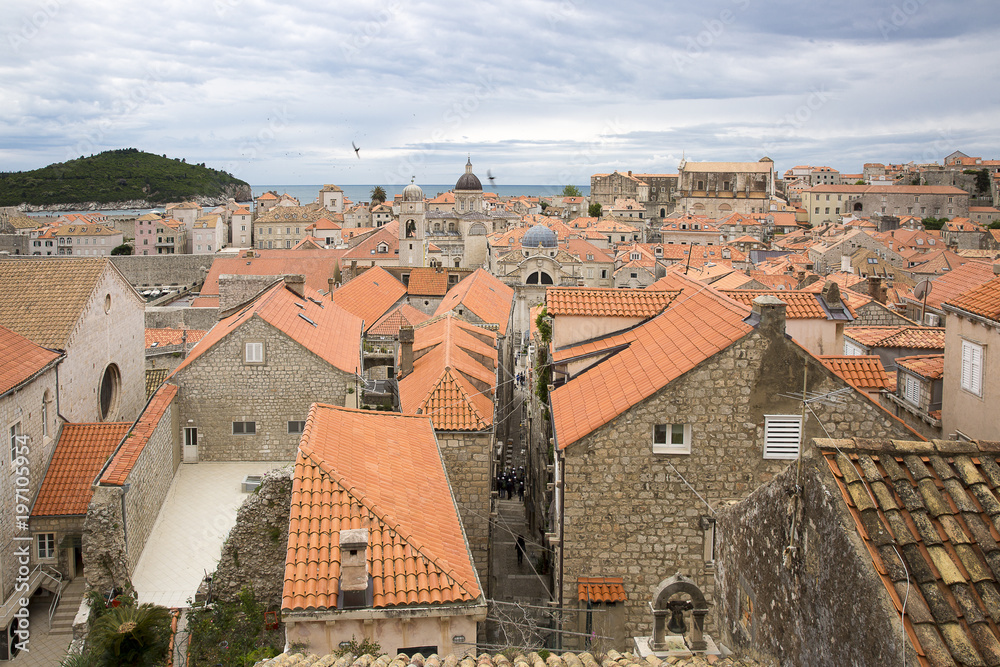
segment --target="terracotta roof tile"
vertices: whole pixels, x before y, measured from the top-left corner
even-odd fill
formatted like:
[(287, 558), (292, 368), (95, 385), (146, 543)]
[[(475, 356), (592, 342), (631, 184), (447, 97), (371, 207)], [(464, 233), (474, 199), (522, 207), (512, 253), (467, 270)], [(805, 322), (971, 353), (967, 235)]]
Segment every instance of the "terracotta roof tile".
[(819, 357), (824, 366), (831, 370), (857, 389), (864, 391), (879, 390), (888, 388), (889, 379), (878, 355), (828, 355)]
[(0, 395), (4, 394), (32, 378), (35, 374), (40, 372), (61, 358), (63, 354), (39, 346), (22, 336), (0, 325), (0, 349), (3, 353), (0, 363)]
[(369, 335), (398, 338), (399, 328), (404, 325), (416, 326), (430, 319), (429, 315), (407, 304), (403, 303), (385, 314), (367, 330)]
[(662, 288), (680, 289), (682, 294), (673, 305), (659, 315), (637, 327), (599, 342), (575, 346), (573, 350), (586, 351), (589, 346), (611, 342), (625, 347), (550, 393), (554, 426), (559, 448), (565, 448), (657, 391), (698, 364), (752, 331), (752, 327), (743, 321), (750, 313), (749, 309), (707, 286), (676, 274), (669, 274), (655, 284)]
[[(100, 484), (120, 486), (124, 484), (150, 437), (171, 404), (178, 391), (178, 387), (169, 383), (160, 386), (148, 403), (139, 418), (128, 432), (128, 435), (111, 457), (103, 471), (100, 480)], [(94, 474), (102, 471), (100, 465)]]
[(628, 600), (624, 589), (622, 577), (578, 577), (578, 600), (584, 602), (598, 602), (605, 603), (622, 602)]
[(408, 294), (422, 296), (444, 296), (448, 290), (448, 271), (430, 267), (415, 267), (409, 271), (409, 277), (406, 289)]
[[(773, 291), (757, 290), (726, 290), (723, 294), (748, 306), (752, 306), (753, 300), (759, 296), (764, 295), (774, 296), (787, 304), (786, 315), (787, 319), (831, 319), (821, 304), (820, 294), (798, 290), (777, 290)], [(850, 310), (850, 304), (845, 302), (846, 307)], [(855, 313), (851, 312), (852, 320)]]
[[(104, 272), (110, 270), (117, 272), (110, 260), (103, 258), (68, 258), (37, 260), (9, 260), (0, 262), (0, 323), (39, 345), (53, 349), (64, 349), (72, 331)], [(138, 303), (142, 298), (135, 294)]]
[(673, 291), (625, 290), (610, 288), (550, 287), (546, 289), (546, 306), (550, 315), (584, 315), (606, 317), (648, 318), (657, 315), (670, 305), (680, 292)]
[(145, 328), (145, 346), (147, 350), (154, 348), (174, 345), (179, 346), (185, 341), (190, 345), (197, 343), (207, 332), (202, 330), (165, 328)]
[(619, 653), (612, 649), (605, 654), (594, 652), (550, 654), (543, 659), (537, 652), (524, 653), (508, 651), (491, 655), (487, 653), (469, 655), (463, 652), (445, 655), (425, 655), (418, 653), (375, 656), (369, 653), (361, 656), (330, 654), (321, 658), (300, 653), (285, 653), (275, 658), (258, 663), (257, 667), (350, 667), (354, 665), (369, 665), (373, 667), (448, 667), (452, 666), (471, 667), (510, 667), (518, 665), (543, 665), (547, 667), (577, 667), (603, 664), (609, 667), (657, 667), (661, 665), (672, 667), (705, 667), (710, 664), (714, 667), (764, 667), (764, 663), (748, 658), (711, 656), (716, 660), (710, 663), (699, 655), (684, 657), (674, 655), (662, 661), (656, 657), (644, 658), (632, 652)]
[(158, 368), (154, 369), (146, 369), (145, 376), (146, 398), (150, 398), (163, 383), (170, 373), (170, 369), (166, 368)]
[(245, 322), (257, 316), (335, 367), (350, 374), (356, 372), (359, 361), (361, 330), (361, 320), (329, 300), (324, 300), (320, 293), (304, 289), (305, 297), (301, 297), (286, 286), (284, 282), (279, 282), (259, 295), (241, 310), (215, 324), (170, 376), (177, 374), (192, 363), (223, 338), (237, 329)]
[(930, 380), (942, 378), (944, 373), (944, 354), (938, 354), (936, 355), (916, 355), (896, 358), (895, 362), (898, 367), (903, 368), (913, 373)]
[(381, 267), (376, 266), (366, 270), (335, 291), (333, 295), (333, 301), (365, 322), (366, 330), (373, 326), (406, 295), (406, 287), (391, 274)]
[[(343, 267), (352, 260), (357, 260), (363, 262), (380, 259), (390, 260), (393, 265), (398, 263), (398, 253), (400, 241), (398, 237), (399, 221), (393, 220), (375, 231), (355, 246), (345, 251), (340, 263)], [(379, 243), (384, 243), (387, 247), (387, 253), (376, 253)]]
[(128, 422), (109, 422), (105, 423), (68, 423), (64, 424), (53, 455), (32, 511), (32, 516), (84, 515), (93, 493), (92, 483), (110, 456), (127, 432), (130, 426)]
[[(206, 296), (218, 297), (219, 291), (218, 282), (220, 275), (267, 276), (302, 275), (306, 277), (306, 287), (316, 291), (329, 291), (329, 280), (333, 278), (337, 260), (347, 251), (342, 249), (300, 250), (282, 249), (278, 250), (254, 250), (243, 252), (237, 257), (215, 257), (200, 292), (201, 297), (193, 301), (192, 306), (203, 307), (197, 301)], [(218, 301), (205, 305), (218, 307)]]
[(993, 321), (1000, 322), (1000, 276), (990, 281), (960, 294), (949, 300), (947, 304), (951, 306)]
[[(872, 441), (857, 439), (836, 441), (839, 452), (821, 440), (817, 442), (870, 557), (898, 613), (902, 611), (904, 595), (909, 588), (904, 621), (913, 649), (930, 664), (1000, 665), (1000, 634), (996, 627), (1000, 606), (998, 590), (1000, 563), (994, 525), (1000, 512), (1000, 469), (995, 451), (983, 451), (980, 443), (933, 442), (917, 443)], [(905, 570), (899, 566), (899, 557), (905, 561)]]
[(464, 306), (484, 322), (498, 325), (499, 334), (505, 335), (513, 306), (514, 290), (481, 268), (462, 280), (449, 291), (435, 312), (435, 317)]
[(294, 471), (282, 604), (285, 611), (336, 609), (340, 574), (340, 529), (369, 529), (368, 566), (373, 582), (373, 608), (432, 604), (473, 603), (481, 599), (480, 587), (430, 422), (427, 418), (349, 409), (315, 403), (310, 409)]
[(923, 349), (944, 349), (945, 335), (945, 327), (895, 326), (885, 326), (855, 327), (845, 327), (844, 336), (867, 347)]
[(430, 417), (436, 430), (458, 431), (462, 430), (481, 431), (489, 428), (493, 422), (495, 385), (498, 359), (495, 333), (464, 321), (449, 314), (425, 323), (414, 330), (414, 371), (402, 378), (398, 383), (401, 411), (405, 414), (419, 414)]

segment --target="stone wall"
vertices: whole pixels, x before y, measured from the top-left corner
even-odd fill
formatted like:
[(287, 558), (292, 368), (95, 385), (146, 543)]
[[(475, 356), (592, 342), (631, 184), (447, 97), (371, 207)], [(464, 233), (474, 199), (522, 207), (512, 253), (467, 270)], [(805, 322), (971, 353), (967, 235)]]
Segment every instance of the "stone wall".
[[(678, 571), (694, 580), (710, 601), (714, 598), (714, 569), (712, 549), (713, 512), (689, 487), (693, 487), (713, 509), (743, 497), (784, 470), (791, 462), (763, 458), (764, 415), (800, 415), (801, 403), (784, 396), (803, 391), (803, 364), (808, 366), (807, 392), (825, 393), (849, 386), (776, 329), (761, 324), (756, 330), (561, 452), (565, 462), (565, 503), (563, 600), (567, 607), (575, 606), (579, 576), (621, 576), (628, 599), (625, 603), (625, 634), (615, 648), (625, 648), (630, 637), (651, 635), (652, 619), (648, 604), (658, 584)], [(914, 433), (860, 392), (852, 391), (837, 408), (813, 404), (821, 423), (810, 414), (803, 428), (804, 441), (830, 433), (830, 437), (854, 436), (915, 438)], [(690, 425), (691, 454), (652, 454), (653, 426), (664, 422)], [(571, 649), (574, 639), (566, 637), (563, 646)]]
[(883, 304), (876, 301), (872, 301), (862, 306), (855, 309), (855, 319), (849, 326), (845, 327), (845, 333), (849, 333), (851, 326), (913, 326), (915, 323), (902, 315), (894, 312)]
[(470, 433), (437, 431), (436, 437), (453, 495), (458, 506), (473, 558), (484, 590), (489, 581), (490, 503), (493, 437), (491, 433)]
[(31, 251), (29, 244), (31, 240), (29, 236), (21, 234), (4, 234), (0, 233), (0, 253), (7, 253), (11, 255), (29, 255)]
[(129, 562), (126, 552), (121, 496), (122, 490), (116, 487), (97, 487), (89, 505), (84, 525), (82, 540), (83, 557), (86, 566), (85, 573), (88, 585), (97, 590), (108, 591), (115, 587), (121, 588), (131, 584)]
[[(177, 410), (175, 404), (170, 404), (154, 428), (126, 479), (129, 489), (125, 495), (125, 527), (127, 556), (130, 571), (134, 570), (143, 551), (154, 524), (165, 501), (175, 473), (180, 461), (180, 440), (178, 436)], [(138, 436), (130, 434), (127, 438)]]
[(219, 319), (219, 308), (163, 307), (147, 307), (145, 311), (145, 328), (164, 328), (210, 330)]
[(218, 286), (220, 299), (219, 304), (220, 313), (242, 304), (280, 280), (279, 276), (236, 275), (227, 274), (219, 276)]
[[(723, 643), (740, 654), (748, 654), (768, 664), (824, 666), (895, 664), (903, 659), (897, 614), (863, 544), (857, 536), (855, 525), (824, 459), (804, 460), (799, 483), (803, 489), (794, 542), (800, 551), (787, 568), (783, 563), (783, 554), (790, 541), (791, 518), (797, 510), (792, 500), (797, 475), (792, 467), (736, 505), (720, 509), (717, 520), (717, 544), (715, 614)], [(907, 641), (905, 664), (919, 664)]]
[[(335, 368), (257, 317), (253, 317), (177, 373), (172, 381), (180, 387), (175, 404), (179, 409), (181, 424), (198, 429), (200, 461), (289, 461), (293, 459), (300, 437), (299, 433), (288, 433), (288, 421), (305, 421), (312, 403), (317, 402), (344, 406), (348, 388), (354, 388), (354, 376)], [(244, 364), (244, 342), (264, 342), (264, 364)], [(256, 422), (256, 434), (233, 434), (233, 422)]]
[(178, 286), (190, 286), (202, 283), (211, 267), (214, 255), (207, 255), (171, 254), (173, 255), (147, 255), (115, 256), (110, 259), (134, 287)]
[(213, 576), (212, 588), (214, 596), (223, 600), (236, 600), (243, 587), (252, 589), (257, 600), (267, 607), (280, 607), (284, 578), (293, 473), (292, 466), (267, 472), (256, 491), (244, 501), (237, 514), (236, 524), (231, 530), (222, 549), (222, 555), (217, 569)]

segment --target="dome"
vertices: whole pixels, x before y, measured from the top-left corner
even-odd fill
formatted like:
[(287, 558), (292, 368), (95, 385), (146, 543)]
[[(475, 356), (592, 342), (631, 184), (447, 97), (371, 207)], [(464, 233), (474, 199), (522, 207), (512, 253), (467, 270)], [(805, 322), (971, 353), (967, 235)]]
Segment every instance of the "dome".
[(482, 184), (476, 175), (472, 173), (471, 156), (466, 165), (465, 173), (458, 179), (454, 189), (456, 191), (482, 191)]
[(414, 183), (412, 178), (411, 183), (404, 188), (402, 193), (403, 201), (408, 202), (418, 202), (424, 200), (424, 194), (421, 188)]
[(554, 231), (542, 224), (537, 224), (529, 229), (522, 238), (521, 245), (525, 248), (535, 248), (539, 247), (548, 248), (554, 248), (558, 246), (558, 238)]

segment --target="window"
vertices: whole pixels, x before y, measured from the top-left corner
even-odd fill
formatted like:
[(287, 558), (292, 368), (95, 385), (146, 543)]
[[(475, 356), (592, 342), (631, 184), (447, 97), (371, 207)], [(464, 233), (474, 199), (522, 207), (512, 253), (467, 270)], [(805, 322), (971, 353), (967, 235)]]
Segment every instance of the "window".
[(234, 421), (232, 424), (232, 432), (234, 435), (241, 434), (256, 434), (256, 422), (252, 421)]
[(675, 423), (673, 424), (658, 424), (653, 426), (653, 454), (691, 454), (691, 424), (685, 424)]
[(796, 459), (799, 454), (801, 431), (801, 417), (797, 415), (765, 415), (765, 437), (763, 459)]
[(40, 533), (36, 535), (36, 551), (38, 559), (55, 559), (55, 533)]
[(978, 396), (982, 396), (983, 352), (983, 346), (966, 340), (962, 340), (961, 388)]
[(19, 421), (12, 424), (9, 428), (9, 437), (10, 459), (12, 466), (17, 457), (18, 448), (21, 443), (21, 441), (25, 439), (22, 435), (21, 426), (21, 422)]
[(117, 407), (121, 382), (120, 372), (116, 364), (109, 364), (106, 368), (102, 377), (99, 396), (99, 403), (101, 419), (106, 420), (111, 419), (117, 411)]
[(245, 345), (245, 363), (263, 363), (264, 361), (263, 342), (247, 342)]
[(844, 354), (851, 356), (861, 356), (865, 354), (863, 350), (857, 346), (845, 340), (844, 347)]
[(904, 377), (903, 396), (906, 401), (914, 405), (919, 405), (920, 391), (920, 384), (917, 378), (907, 374)]
[(305, 421), (287, 421), (287, 432), (290, 434), (300, 434), (304, 431)]

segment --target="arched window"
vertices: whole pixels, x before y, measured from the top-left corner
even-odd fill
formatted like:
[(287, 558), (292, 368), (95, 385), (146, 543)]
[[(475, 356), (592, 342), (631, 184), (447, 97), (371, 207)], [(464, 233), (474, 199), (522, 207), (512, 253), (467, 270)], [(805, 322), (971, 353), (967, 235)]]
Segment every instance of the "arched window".
[(543, 271), (537, 271), (530, 274), (527, 279), (526, 284), (532, 285), (541, 284), (549, 285), (553, 284), (552, 277), (547, 273)]
[(43, 437), (49, 437), (48, 414), (48, 405), (50, 401), (50, 393), (48, 389), (46, 389), (43, 395), (41, 408), (42, 432)]
[(457, 231), (456, 224), (455, 222), (449, 222), (448, 225), (448, 232), (453, 233)]
[(99, 404), (101, 421), (109, 420), (117, 410), (119, 399), (121, 380), (120, 372), (117, 366), (113, 363), (108, 365), (104, 371), (101, 381), (99, 392), (100, 406)]
[(459, 268), (461, 263), (461, 258), (455, 258), (454, 261), (454, 266), (455, 268)]
[(405, 230), (407, 238), (411, 238), (415, 236), (416, 226), (414, 220), (411, 219), (406, 222)]

